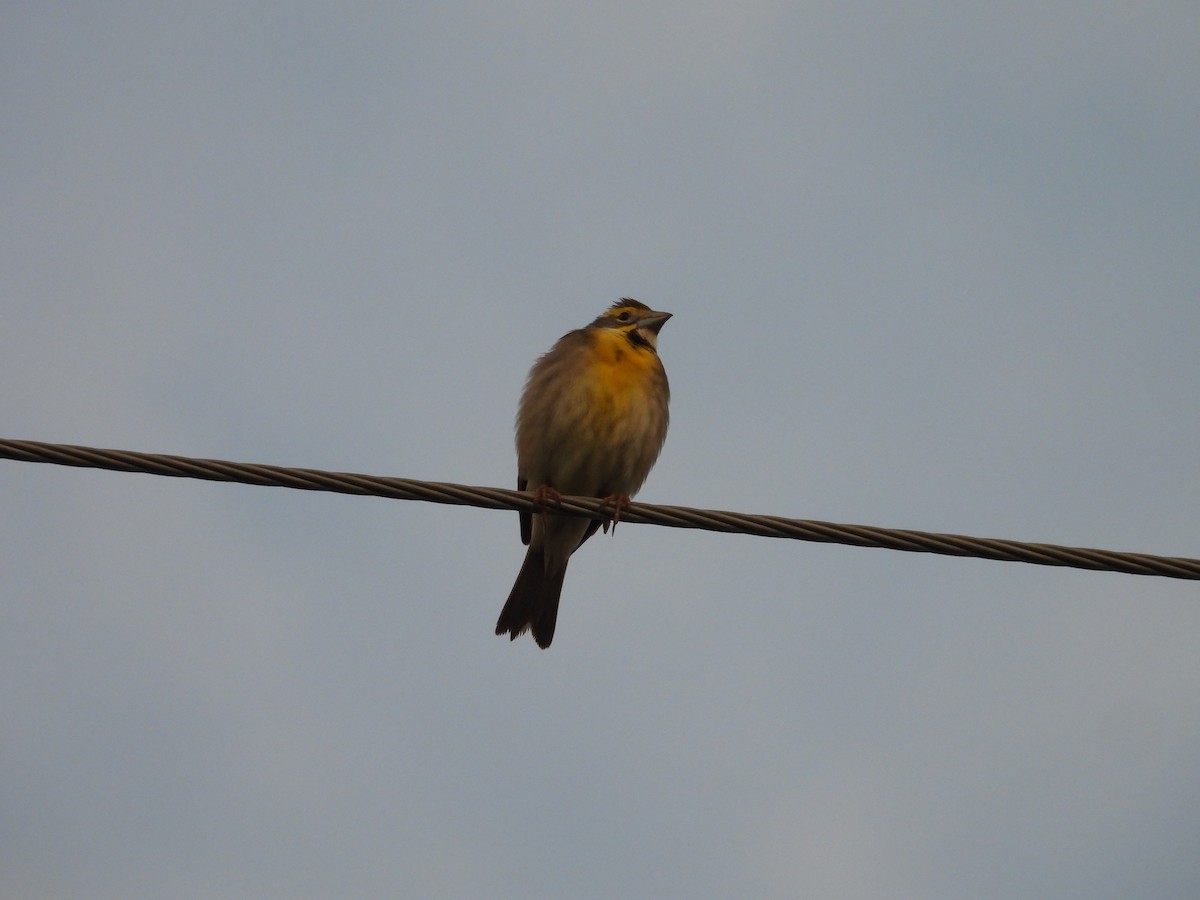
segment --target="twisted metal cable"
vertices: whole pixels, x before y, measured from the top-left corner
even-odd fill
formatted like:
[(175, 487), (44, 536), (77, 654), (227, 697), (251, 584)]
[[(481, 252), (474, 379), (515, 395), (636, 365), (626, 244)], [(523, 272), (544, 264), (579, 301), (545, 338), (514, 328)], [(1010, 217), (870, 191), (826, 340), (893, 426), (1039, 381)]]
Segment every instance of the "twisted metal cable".
[[(621, 512), (621, 521), (897, 550), (1196, 580), (1200, 580), (1200, 559), (1171, 557), (897, 529), (638, 503)], [(532, 493), (494, 488), (347, 473), (27, 441), (0, 439), (0, 458), (208, 480), (512, 510), (537, 510)], [(609, 518), (598, 498), (564, 497), (556, 512), (599, 519)]]

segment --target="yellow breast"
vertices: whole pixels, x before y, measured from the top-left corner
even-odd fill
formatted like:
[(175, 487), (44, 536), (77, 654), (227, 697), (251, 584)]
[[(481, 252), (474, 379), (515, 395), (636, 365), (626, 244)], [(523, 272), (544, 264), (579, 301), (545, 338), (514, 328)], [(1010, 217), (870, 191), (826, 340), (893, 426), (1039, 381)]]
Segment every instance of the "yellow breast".
[(661, 365), (655, 352), (651, 348), (634, 346), (622, 333), (614, 329), (599, 329), (592, 333), (593, 347), (588, 377), (598, 400), (620, 415), (631, 404), (644, 403), (648, 392), (653, 390)]

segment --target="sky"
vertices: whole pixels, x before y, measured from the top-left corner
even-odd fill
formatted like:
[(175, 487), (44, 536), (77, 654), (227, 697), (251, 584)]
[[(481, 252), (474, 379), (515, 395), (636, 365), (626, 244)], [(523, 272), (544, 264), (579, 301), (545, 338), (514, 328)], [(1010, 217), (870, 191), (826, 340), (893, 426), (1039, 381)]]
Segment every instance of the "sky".
[[(671, 435), (639, 499), (651, 502), (1180, 556), (1200, 557), (1200, 55), (1200, 8), (1193, 1), (916, 4), (650, 2), (639, 4), (9, 3), (0, 30), (0, 436), (513, 488), (512, 418), (528, 366), (561, 335), (627, 295), (674, 314), (658, 341), (673, 391)], [(552, 648), (494, 637), (493, 624), (523, 558), (515, 513), (0, 461), (0, 892), (7, 898), (473, 897), (1192, 898), (1200, 886), (1200, 588), (1193, 582), (640, 526), (591, 540), (571, 562)]]

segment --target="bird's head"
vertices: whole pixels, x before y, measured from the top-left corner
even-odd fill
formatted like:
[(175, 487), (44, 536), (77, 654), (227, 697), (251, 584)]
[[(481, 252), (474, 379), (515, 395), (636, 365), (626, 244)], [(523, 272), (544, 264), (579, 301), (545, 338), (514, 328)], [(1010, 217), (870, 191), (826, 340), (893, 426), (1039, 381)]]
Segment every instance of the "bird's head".
[(624, 298), (617, 301), (594, 321), (590, 327), (614, 329), (624, 334), (633, 344), (656, 348), (658, 332), (672, 314), (667, 312), (656, 311), (636, 300), (629, 298)]

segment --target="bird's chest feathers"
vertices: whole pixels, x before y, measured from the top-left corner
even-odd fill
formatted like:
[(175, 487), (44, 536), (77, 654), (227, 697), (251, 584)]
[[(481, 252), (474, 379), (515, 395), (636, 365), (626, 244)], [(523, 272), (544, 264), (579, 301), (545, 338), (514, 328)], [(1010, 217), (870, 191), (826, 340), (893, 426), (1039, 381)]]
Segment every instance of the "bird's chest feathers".
[(593, 357), (586, 379), (592, 405), (608, 409), (615, 416), (640, 415), (650, 401), (658, 375), (659, 363), (656, 355), (651, 349), (632, 345), (624, 335), (614, 330), (606, 330), (597, 334)]

